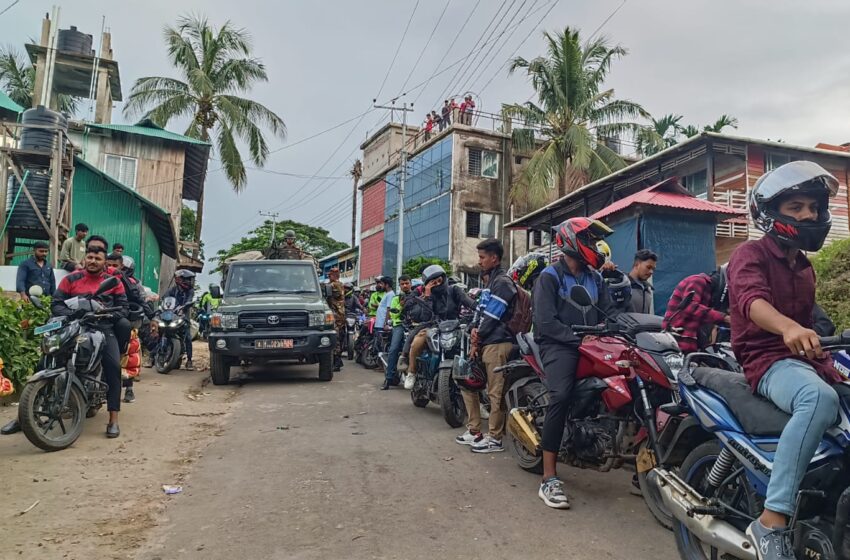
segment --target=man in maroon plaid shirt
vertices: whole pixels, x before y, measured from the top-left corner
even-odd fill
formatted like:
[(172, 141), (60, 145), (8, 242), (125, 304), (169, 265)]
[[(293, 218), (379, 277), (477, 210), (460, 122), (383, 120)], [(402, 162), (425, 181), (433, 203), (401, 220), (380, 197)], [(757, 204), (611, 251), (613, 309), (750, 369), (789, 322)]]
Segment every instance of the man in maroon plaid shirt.
[[(729, 325), (730, 319), (728, 312), (728, 296), (725, 291), (725, 272), (722, 268), (710, 275), (703, 273), (686, 277), (676, 287), (668, 303), (663, 323), (664, 327), (681, 329), (679, 337), (679, 348), (686, 353), (699, 351), (701, 345), (705, 346), (709, 338), (705, 332), (706, 328), (711, 330), (718, 325)], [(673, 317), (681, 301), (690, 291), (694, 292), (693, 300), (685, 309)]]

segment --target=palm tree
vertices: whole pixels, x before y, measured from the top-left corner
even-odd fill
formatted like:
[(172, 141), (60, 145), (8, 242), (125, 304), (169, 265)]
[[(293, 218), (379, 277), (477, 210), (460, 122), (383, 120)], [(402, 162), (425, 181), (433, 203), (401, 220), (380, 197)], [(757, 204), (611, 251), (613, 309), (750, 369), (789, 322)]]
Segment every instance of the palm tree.
[[(25, 108), (32, 107), (36, 71), (28, 59), (12, 46), (0, 49), (0, 86), (12, 100)], [(58, 99), (60, 113), (74, 114), (78, 106), (78, 99), (65, 94), (59, 94)]]
[(736, 129), (738, 128), (738, 120), (734, 117), (724, 114), (713, 123), (714, 124), (704, 126), (703, 131), (708, 132), (721, 133), (724, 128), (729, 127)]
[[(246, 169), (236, 140), (247, 143), (249, 160), (261, 168), (268, 159), (269, 148), (261, 126), (283, 139), (286, 133), (284, 121), (275, 113), (260, 103), (235, 95), (249, 90), (254, 83), (268, 81), (265, 67), (260, 60), (251, 57), (250, 35), (243, 29), (236, 29), (229, 21), (216, 30), (201, 16), (184, 16), (179, 19), (176, 27), (165, 26), (164, 34), (172, 64), (182, 73), (182, 80), (168, 77), (143, 77), (135, 82), (124, 110), (127, 115), (140, 113), (162, 127), (173, 119), (184, 118), (192, 119), (184, 135), (213, 143), (227, 178), (237, 193), (245, 188), (247, 180)], [(200, 243), (204, 198), (203, 191), (198, 202), (195, 241)]]
[(634, 102), (615, 99), (613, 89), (604, 89), (604, 82), (614, 60), (628, 53), (621, 45), (611, 46), (605, 38), (599, 38), (582, 44), (579, 31), (566, 27), (563, 32), (543, 33), (547, 44), (547, 56), (529, 61), (519, 56), (510, 62), (509, 74), (521, 69), (529, 76), (538, 101), (502, 106), (505, 118), (518, 118), (525, 126), (513, 130), (514, 145), (520, 151), (533, 152), (533, 156), (513, 192), (514, 199), (523, 198), (536, 205), (548, 198), (553, 187), (557, 186), (558, 196), (562, 196), (580, 186), (622, 168), (625, 164), (618, 154), (605, 145), (605, 141), (629, 133), (636, 134), (640, 128), (637, 123), (623, 121), (628, 118), (648, 116), (645, 110)]
[(650, 124), (641, 128), (638, 132), (635, 138), (637, 152), (645, 157), (659, 152), (678, 143), (680, 135), (683, 129), (679, 122), (684, 117), (680, 115), (668, 114), (658, 119), (650, 118)]

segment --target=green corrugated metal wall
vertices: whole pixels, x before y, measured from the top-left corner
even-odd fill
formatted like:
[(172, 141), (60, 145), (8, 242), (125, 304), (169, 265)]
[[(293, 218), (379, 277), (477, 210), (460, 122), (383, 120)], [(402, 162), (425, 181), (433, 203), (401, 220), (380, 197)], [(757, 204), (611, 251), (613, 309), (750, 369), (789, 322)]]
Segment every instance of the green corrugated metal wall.
[[(82, 166), (78, 166), (74, 174), (72, 224), (83, 222), (89, 226), (91, 234), (97, 234), (106, 238), (110, 244), (121, 242), (125, 248), (125, 254), (137, 260), (136, 276), (142, 280), (143, 284), (156, 290), (158, 285), (158, 274), (161, 256), (158, 243), (145, 222), (145, 217), (139, 201), (116, 187), (101, 176)], [(140, 262), (143, 239), (145, 244), (144, 262)]]

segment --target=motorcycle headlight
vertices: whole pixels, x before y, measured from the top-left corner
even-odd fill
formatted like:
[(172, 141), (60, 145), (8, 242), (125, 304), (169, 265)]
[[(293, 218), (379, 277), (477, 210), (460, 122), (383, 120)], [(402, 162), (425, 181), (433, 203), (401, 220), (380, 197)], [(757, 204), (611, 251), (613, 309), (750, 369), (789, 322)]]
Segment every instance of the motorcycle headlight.
[(450, 350), (454, 348), (458, 341), (458, 334), (456, 330), (452, 332), (444, 333), (440, 333), (440, 345), (443, 350)]
[(677, 353), (670, 353), (662, 356), (663, 360), (670, 369), (675, 379), (678, 379), (679, 372), (680, 372), (684, 364), (684, 355)]
[(181, 324), (181, 320), (175, 320), (171, 322), (168, 325), (169, 328), (176, 328)]
[(164, 321), (158, 320), (156, 322), (157, 326), (161, 328), (165, 328), (166, 327), (166, 323)]
[(62, 338), (61, 334), (53, 334), (45, 337), (42, 343), (42, 349), (45, 354), (52, 354), (56, 352), (60, 349), (62, 342)]
[(238, 328), (238, 315), (235, 313), (214, 313), (211, 318), (210, 325), (211, 323), (212, 328), (225, 330)]

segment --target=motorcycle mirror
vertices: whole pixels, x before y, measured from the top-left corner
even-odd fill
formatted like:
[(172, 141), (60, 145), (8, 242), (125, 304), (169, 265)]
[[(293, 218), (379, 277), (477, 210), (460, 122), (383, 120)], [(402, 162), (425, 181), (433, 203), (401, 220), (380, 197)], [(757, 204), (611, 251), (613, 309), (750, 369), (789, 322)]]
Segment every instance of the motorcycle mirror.
[(210, 289), (210, 293), (213, 298), (217, 299), (221, 299), (222, 297), (221, 288), (218, 286), (212, 286)]
[(585, 307), (593, 306), (593, 302), (589, 293), (585, 287), (580, 285), (574, 285), (570, 291), (570, 297), (574, 302), (580, 306)]
[(111, 276), (102, 282), (99, 286), (97, 290), (94, 295), (97, 296), (101, 295), (110, 290), (118, 286), (120, 281), (117, 277)]

